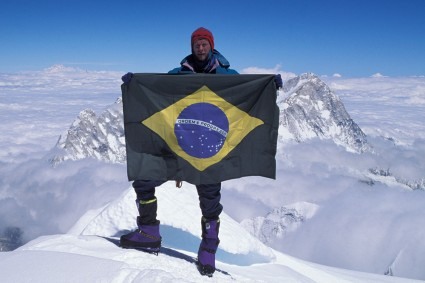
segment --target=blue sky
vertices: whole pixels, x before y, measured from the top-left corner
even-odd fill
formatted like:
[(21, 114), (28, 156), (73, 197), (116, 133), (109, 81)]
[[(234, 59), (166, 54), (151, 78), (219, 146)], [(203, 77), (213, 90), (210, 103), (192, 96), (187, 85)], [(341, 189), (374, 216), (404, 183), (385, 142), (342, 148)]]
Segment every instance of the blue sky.
[(285, 0), (239, 1), (233, 0), (199, 1), (106, 1), (90, 0), (49, 1), (45, 0), (33, 1), (3, 1), (0, 5), (0, 72), (4, 73), (43, 69), (55, 64), (61, 64), (91, 70), (105, 70), (143, 72), (165, 72), (177, 66), (182, 58), (190, 52), (190, 33), (200, 25), (208, 28), (214, 33), (216, 47), (230, 62), (233, 68), (240, 70), (249, 67), (274, 68), (279, 64), (281, 70), (297, 74), (311, 72), (321, 75), (331, 75), (338, 73), (345, 77), (361, 77), (379, 73), (389, 76), (425, 75), (425, 1), (421, 0), (331, 0), (327, 1), (313, 0)]

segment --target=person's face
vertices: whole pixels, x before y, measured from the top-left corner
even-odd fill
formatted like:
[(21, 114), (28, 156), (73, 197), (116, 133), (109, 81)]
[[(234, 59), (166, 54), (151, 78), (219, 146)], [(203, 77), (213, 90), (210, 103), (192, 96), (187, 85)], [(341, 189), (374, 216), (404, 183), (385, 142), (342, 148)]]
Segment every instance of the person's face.
[(209, 52), (211, 51), (211, 47), (208, 40), (204, 39), (200, 39), (196, 41), (195, 41), (193, 45), (193, 52), (197, 59), (201, 61), (207, 60)]

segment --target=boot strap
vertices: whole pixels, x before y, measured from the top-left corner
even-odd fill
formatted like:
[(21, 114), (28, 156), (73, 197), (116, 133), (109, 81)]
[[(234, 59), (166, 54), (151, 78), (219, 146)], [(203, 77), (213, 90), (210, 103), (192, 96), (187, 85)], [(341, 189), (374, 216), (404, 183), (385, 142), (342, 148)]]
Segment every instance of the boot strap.
[(200, 248), (203, 250), (208, 252), (212, 254), (215, 254), (217, 250), (220, 243), (220, 241), (221, 240), (217, 239), (217, 243), (216, 243), (217, 245), (215, 249), (208, 248), (202, 245), (203, 242), (201, 242), (201, 244)]
[(202, 247), (201, 248), (201, 249), (209, 253), (214, 254), (216, 253), (217, 249), (213, 250), (215, 249), (210, 249)]
[(153, 240), (160, 240), (160, 237), (158, 237), (148, 234), (143, 231), (139, 229), (137, 230), (139, 230), (139, 234), (140, 234), (145, 237)]

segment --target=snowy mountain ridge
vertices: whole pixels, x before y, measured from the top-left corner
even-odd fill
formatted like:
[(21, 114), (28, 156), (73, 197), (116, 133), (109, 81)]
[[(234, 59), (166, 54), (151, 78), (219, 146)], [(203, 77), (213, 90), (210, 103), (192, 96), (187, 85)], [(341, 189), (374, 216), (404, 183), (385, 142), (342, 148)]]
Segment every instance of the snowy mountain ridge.
[(245, 219), (240, 224), (251, 234), (270, 247), (274, 247), (274, 242), (282, 240), (287, 232), (296, 230), (303, 222), (313, 217), (316, 212), (319, 208), (319, 206), (315, 204), (305, 202), (301, 202), (290, 205), (275, 208), (264, 216), (258, 216), (253, 218)]
[[(280, 108), (280, 123), (279, 134), (281, 142), (292, 139), (301, 142), (311, 138), (331, 139), (336, 143), (342, 145), (349, 151), (362, 152), (369, 148), (365, 135), (358, 126), (350, 117), (339, 98), (332, 92), (326, 84), (313, 74), (304, 74), (286, 81), (283, 87), (283, 94), (279, 96), (277, 103)], [(122, 102), (120, 97), (116, 102), (97, 117), (93, 110), (87, 109), (82, 111), (66, 133), (60, 136), (56, 147), (59, 151), (52, 157), (51, 162), (56, 164), (66, 160), (76, 160), (88, 157), (110, 162), (125, 163), (125, 142), (123, 124)]]
[(316, 137), (323, 139), (331, 139), (337, 144), (344, 146), (347, 150), (357, 152), (362, 152), (370, 149), (365, 135), (358, 125), (353, 121), (339, 98), (326, 84), (315, 75), (310, 73), (306, 73), (297, 77), (287, 80), (283, 86), (283, 95), (277, 102), (280, 108), (280, 126), (279, 133), (285, 139), (294, 139), (299, 142)]
[(74, 160), (83, 159), (89, 157), (104, 161), (116, 163), (125, 163), (126, 157), (122, 105), (122, 101), (120, 97), (112, 106), (107, 109), (98, 117), (94, 111), (90, 109), (83, 110), (72, 124), (66, 133), (62, 134), (57, 142), (55, 154), (50, 161), (55, 165), (66, 160)]
[[(198, 197), (196, 191), (192, 185), (186, 184), (180, 189), (175, 188), (174, 182), (168, 182), (157, 192), (157, 196), (159, 204), (158, 209), (158, 218), (161, 222), (161, 230), (174, 231), (172, 238), (176, 238), (180, 234), (189, 234), (185, 237), (193, 240), (193, 247), (188, 246), (193, 252), (197, 252), (198, 245), (195, 244), (200, 237), (201, 231), (201, 214), (198, 205)], [(88, 217), (84, 217), (71, 228), (70, 233), (84, 235), (94, 235), (107, 237), (116, 236), (126, 233), (134, 228), (138, 214), (135, 203), (135, 195), (132, 188), (123, 193), (122, 197), (112, 202), (98, 212), (93, 219), (87, 221)], [(221, 223), (220, 237), (223, 238), (220, 243), (220, 249), (228, 253), (251, 255), (251, 258), (256, 258), (259, 262), (272, 260), (274, 256), (271, 249), (246, 232), (239, 224), (224, 212), (220, 215)], [(164, 240), (167, 243), (172, 243), (177, 239), (170, 239), (167, 235)], [(181, 229), (181, 231), (176, 231), (176, 229)], [(242, 238), (239, 236), (245, 234)]]
[(200, 241), (200, 218), (196, 192), (193, 188), (175, 189), (173, 182), (167, 182), (162, 190), (158, 190), (159, 207), (158, 216), (161, 221), (161, 234), (163, 238), (163, 248), (158, 256), (130, 249), (122, 249), (118, 246), (118, 237), (129, 230), (134, 229), (136, 208), (134, 202), (134, 192), (130, 187), (120, 198), (97, 210), (88, 211), (67, 234), (43, 236), (28, 243), (9, 254), (5, 253), (0, 254), (0, 275), (11, 282), (151, 282), (204, 282), (208, 279), (213, 282), (319, 282), (327, 283), (338, 282), (414, 282), (414, 280), (339, 269), (303, 261), (281, 253), (269, 248), (253, 237), (236, 222), (224, 213), (221, 216), (220, 243), (216, 258), (217, 270), (212, 278), (206, 278), (198, 273), (195, 265), (196, 251)]

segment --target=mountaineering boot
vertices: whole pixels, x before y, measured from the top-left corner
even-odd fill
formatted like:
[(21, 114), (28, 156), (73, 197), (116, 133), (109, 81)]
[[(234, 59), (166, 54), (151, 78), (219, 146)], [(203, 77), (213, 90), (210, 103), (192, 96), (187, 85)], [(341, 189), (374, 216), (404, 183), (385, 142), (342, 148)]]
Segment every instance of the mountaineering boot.
[(156, 224), (147, 225), (139, 224), (137, 229), (134, 231), (124, 235), (120, 239), (120, 246), (124, 248), (130, 248), (143, 250), (149, 252), (156, 253), (156, 254), (160, 251), (161, 243), (162, 239), (159, 232), (159, 227), (160, 223), (158, 220)]
[(199, 272), (203, 275), (211, 277), (215, 271), (215, 254), (217, 250), (220, 241), (218, 237), (219, 231), (220, 221), (219, 219), (213, 220), (209, 220), (202, 216), (201, 222), (202, 230), (202, 240), (199, 247), (198, 252), (198, 261), (197, 263)]
[(157, 254), (160, 250), (162, 237), (161, 239), (159, 230), (160, 226), (160, 221), (156, 220), (157, 202), (156, 198), (146, 201), (140, 200), (136, 200), (140, 216), (137, 217), (137, 221), (138, 229), (125, 235), (121, 236), (120, 241), (120, 246), (124, 248), (130, 248), (139, 249)]

